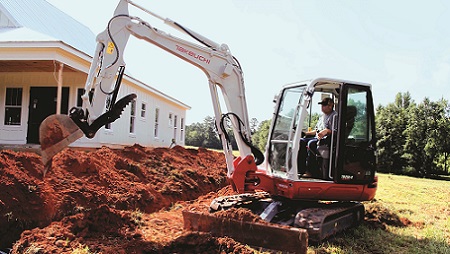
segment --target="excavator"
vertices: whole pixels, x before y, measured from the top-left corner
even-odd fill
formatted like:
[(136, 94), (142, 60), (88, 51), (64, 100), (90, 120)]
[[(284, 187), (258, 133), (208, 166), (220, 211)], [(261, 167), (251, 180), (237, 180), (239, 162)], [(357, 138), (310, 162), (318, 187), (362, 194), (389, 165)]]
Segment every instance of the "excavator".
[[(183, 211), (186, 229), (201, 231), (209, 231), (219, 235), (230, 235), (252, 245), (304, 253), (308, 241), (319, 242), (337, 233), (357, 225), (363, 220), (365, 211), (362, 201), (371, 201), (375, 196), (378, 181), (376, 174), (376, 143), (374, 109), (370, 84), (346, 80), (327, 78), (317, 78), (285, 85), (274, 99), (275, 106), (265, 152), (259, 150), (251, 143), (251, 132), (245, 94), (242, 68), (226, 44), (219, 44), (170, 19), (162, 17), (129, 0), (120, 0), (105, 30), (97, 35), (97, 45), (86, 81), (82, 107), (71, 109), (68, 115), (52, 115), (43, 121), (40, 127), (40, 139), (43, 163), (48, 167), (54, 155), (81, 137), (92, 138), (100, 128), (115, 121), (130, 102), (136, 98), (136, 94), (130, 94), (116, 101), (125, 68), (124, 51), (130, 35), (154, 45), (197, 67), (207, 75), (213, 105), (217, 130), (222, 143), (230, 185), (239, 194), (216, 198), (211, 204), (209, 214), (198, 214), (194, 211)], [(335, 115), (332, 120), (332, 130), (318, 141), (316, 152), (302, 145), (306, 133), (311, 133), (318, 105), (325, 98), (334, 102)], [(230, 224), (223, 219), (218, 220), (213, 216), (217, 211), (228, 210), (232, 208), (246, 208), (261, 218), (265, 223), (251, 223), (246, 226), (241, 222)], [(128, 14), (131, 6), (139, 9), (192, 38), (193, 42), (174, 36), (154, 27), (140, 18)], [(230, 125), (239, 151), (239, 156), (234, 156), (230, 136)], [(305, 163), (304, 148), (315, 163)]]

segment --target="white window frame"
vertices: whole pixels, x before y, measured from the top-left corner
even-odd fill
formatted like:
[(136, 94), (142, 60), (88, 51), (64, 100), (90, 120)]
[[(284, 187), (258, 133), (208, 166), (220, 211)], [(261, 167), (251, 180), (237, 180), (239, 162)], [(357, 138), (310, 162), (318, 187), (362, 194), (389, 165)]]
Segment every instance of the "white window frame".
[(135, 134), (136, 132), (136, 105), (137, 103), (135, 99), (131, 101), (130, 108), (130, 120), (129, 133), (131, 134)]
[(180, 141), (184, 141), (184, 118), (180, 118)]
[[(3, 124), (6, 126), (21, 126), (22, 124), (22, 110), (24, 91), (23, 87), (6, 87), (5, 91), (4, 114), (4, 119)], [(17, 124), (16, 122), (13, 123), (9, 121), (8, 123), (7, 118), (7, 110), (10, 109), (20, 109), (19, 114), (18, 120)], [(6, 104), (8, 103), (8, 98), (5, 97), (7, 97), (8, 89), (13, 89), (20, 90), (20, 92), (21, 96), (16, 98), (16, 100), (14, 103), (11, 99), (11, 103), (10, 105)]]
[(158, 138), (159, 132), (159, 122), (160, 112), (160, 108), (158, 107), (155, 108), (154, 126), (154, 137), (157, 138)]
[(141, 102), (141, 108), (140, 115), (141, 119), (146, 119), (147, 113), (147, 103), (145, 102)]
[(173, 125), (173, 113), (171, 112), (169, 112), (168, 119), (169, 120), (168, 125), (170, 129)]
[(173, 118), (173, 138), (176, 142), (177, 138), (177, 131), (178, 127), (177, 125), (178, 115), (174, 115)]

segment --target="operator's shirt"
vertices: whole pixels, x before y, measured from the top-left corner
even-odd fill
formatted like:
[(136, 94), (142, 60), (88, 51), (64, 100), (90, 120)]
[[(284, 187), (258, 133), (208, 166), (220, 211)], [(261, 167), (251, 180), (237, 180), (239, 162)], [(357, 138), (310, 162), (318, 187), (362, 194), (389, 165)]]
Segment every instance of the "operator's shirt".
[(337, 112), (333, 110), (330, 114), (327, 115), (325, 114), (322, 115), (316, 125), (316, 130), (321, 131), (325, 129), (329, 129), (335, 131), (337, 130), (337, 122), (335, 125), (333, 130), (333, 118), (336, 114), (337, 116)]

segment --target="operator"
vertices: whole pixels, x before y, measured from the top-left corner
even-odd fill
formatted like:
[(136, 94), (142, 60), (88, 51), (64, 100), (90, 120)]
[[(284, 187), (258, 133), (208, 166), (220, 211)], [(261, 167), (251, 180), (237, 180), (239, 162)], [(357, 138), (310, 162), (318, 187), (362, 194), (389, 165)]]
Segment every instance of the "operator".
[[(315, 127), (315, 129), (307, 132), (303, 132), (300, 141), (299, 169), (299, 174), (305, 174), (305, 176), (315, 176), (316, 172), (318, 175), (318, 167), (316, 159), (316, 154), (318, 154), (317, 147), (317, 142), (325, 137), (332, 134), (333, 124), (333, 118), (337, 113), (334, 109), (334, 102), (332, 98), (327, 97), (317, 104), (320, 104), (323, 115), (319, 119)], [(306, 172), (309, 171), (309, 174)]]

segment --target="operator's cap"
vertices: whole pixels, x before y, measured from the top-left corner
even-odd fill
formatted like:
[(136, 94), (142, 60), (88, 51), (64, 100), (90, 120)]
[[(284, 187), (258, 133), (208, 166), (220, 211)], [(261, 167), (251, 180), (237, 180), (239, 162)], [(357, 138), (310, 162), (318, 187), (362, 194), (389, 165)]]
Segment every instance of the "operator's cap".
[(331, 101), (331, 104), (334, 104), (334, 102), (332, 98), (328, 97), (325, 98), (320, 102), (317, 104), (328, 105), (330, 104)]

